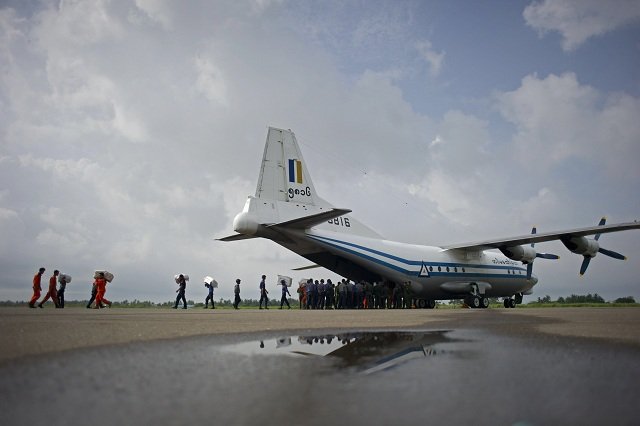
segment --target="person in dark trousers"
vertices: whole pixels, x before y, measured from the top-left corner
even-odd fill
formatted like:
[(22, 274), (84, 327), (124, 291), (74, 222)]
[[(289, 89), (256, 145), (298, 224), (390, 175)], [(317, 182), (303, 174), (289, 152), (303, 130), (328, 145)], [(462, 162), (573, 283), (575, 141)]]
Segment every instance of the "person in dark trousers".
[(208, 307), (208, 302), (210, 299), (212, 305), (211, 309), (215, 309), (214, 300), (213, 296), (214, 290), (213, 284), (205, 283), (205, 287), (209, 288), (208, 289), (208, 294), (205, 300), (205, 307), (203, 308), (207, 309)]
[(94, 302), (97, 294), (97, 285), (95, 279), (92, 285), (91, 296), (86, 308), (91, 308), (92, 303)]
[(328, 279), (326, 284), (325, 287), (326, 309), (333, 309), (334, 301), (334, 297), (335, 287), (331, 280), (332, 279)]
[(67, 281), (66, 282), (67, 277), (64, 274), (59, 276), (59, 280), (58, 280), (60, 285), (57, 292), (58, 298), (58, 307), (60, 308), (64, 308), (64, 295), (66, 287)]
[(262, 309), (262, 303), (264, 299), (265, 305), (265, 309), (268, 309), (268, 295), (267, 297), (268, 292), (266, 289), (265, 279), (266, 281), (266, 275), (262, 275), (262, 279), (259, 285), (260, 293), (259, 309)]
[(241, 280), (240, 279), (236, 279), (236, 283), (234, 287), (234, 309), (238, 309), (238, 306), (241, 301), (240, 296), (240, 284)]
[(285, 280), (281, 280), (282, 291), (282, 295), (279, 309), (283, 309), (283, 305), (285, 302), (289, 310), (291, 308), (287, 298), (287, 294), (290, 298), (291, 295), (288, 290)]
[(186, 287), (186, 281), (183, 274), (180, 274), (178, 278), (178, 284), (179, 288), (176, 291), (178, 294), (176, 298), (175, 304), (172, 309), (177, 309), (180, 300), (182, 300), (183, 304), (183, 308), (181, 309), (187, 309), (187, 304), (185, 295)]

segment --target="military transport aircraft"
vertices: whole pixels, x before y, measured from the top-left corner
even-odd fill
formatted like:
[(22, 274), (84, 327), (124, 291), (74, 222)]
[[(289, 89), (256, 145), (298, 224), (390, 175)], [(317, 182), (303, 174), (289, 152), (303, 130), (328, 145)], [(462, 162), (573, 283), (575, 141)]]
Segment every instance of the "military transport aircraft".
[(558, 259), (557, 255), (537, 252), (533, 244), (559, 239), (569, 251), (584, 257), (579, 274), (584, 274), (591, 259), (599, 253), (617, 259), (626, 259), (622, 254), (600, 247), (598, 240), (601, 234), (640, 228), (640, 222), (606, 225), (604, 217), (597, 226), (537, 234), (535, 227), (530, 234), (516, 237), (437, 247), (402, 243), (386, 240), (352, 216), (349, 209), (337, 208), (318, 196), (294, 134), (291, 130), (285, 130), (269, 127), (256, 193), (248, 198), (243, 210), (234, 218), (233, 226), (237, 234), (219, 239), (221, 241), (234, 241), (258, 237), (267, 238), (313, 262), (312, 267), (321, 266), (349, 279), (359, 281), (409, 283), (420, 308), (434, 308), (436, 300), (463, 299), (472, 308), (487, 308), (491, 297), (504, 297), (504, 306), (512, 308), (522, 302), (523, 294), (531, 294), (531, 290), (538, 280), (531, 272), (535, 258)]

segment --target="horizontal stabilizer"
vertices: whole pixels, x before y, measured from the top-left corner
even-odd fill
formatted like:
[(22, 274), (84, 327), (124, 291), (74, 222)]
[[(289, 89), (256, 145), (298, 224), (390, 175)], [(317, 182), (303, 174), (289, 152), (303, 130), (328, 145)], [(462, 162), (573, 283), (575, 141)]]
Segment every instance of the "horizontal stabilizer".
[(315, 265), (311, 265), (297, 268), (291, 269), (294, 271), (301, 271), (306, 270), (313, 269), (321, 267), (320, 265), (314, 264)]
[(248, 239), (257, 238), (256, 236), (252, 235), (238, 234), (237, 234), (225, 237), (216, 239), (218, 241), (222, 241), (227, 242), (243, 240)]
[(334, 208), (330, 210), (298, 218), (291, 220), (270, 225), (267, 226), (270, 228), (280, 228), (282, 227), (292, 229), (306, 229), (329, 220), (342, 216), (351, 212), (349, 209), (340, 209)]

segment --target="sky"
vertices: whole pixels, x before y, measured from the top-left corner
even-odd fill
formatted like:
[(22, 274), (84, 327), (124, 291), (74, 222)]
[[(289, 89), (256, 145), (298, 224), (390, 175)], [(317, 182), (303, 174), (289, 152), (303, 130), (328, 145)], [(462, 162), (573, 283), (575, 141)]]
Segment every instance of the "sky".
[[(291, 271), (309, 262), (272, 242), (263, 239), (224, 243), (214, 239), (233, 234), (232, 220), (255, 190), (268, 126), (294, 130), (319, 196), (339, 207), (352, 209), (354, 216), (390, 240), (429, 245), (443, 245), (525, 234), (535, 225), (543, 232), (595, 225), (603, 215), (612, 224), (640, 219), (640, 0), (412, 1), (335, 1), (233, 0), (175, 2), (168, 0), (81, 0), (64, 1), (4, 0), (0, 10), (0, 300), (29, 300), (32, 278), (40, 266), (72, 275), (66, 299), (88, 299), (94, 270), (106, 269), (116, 275), (106, 294), (112, 300), (172, 301), (175, 297), (174, 274), (188, 273), (187, 299), (199, 301), (207, 297), (202, 278), (208, 274), (220, 282), (215, 297), (230, 299), (235, 278), (242, 279), (242, 297), (257, 299), (260, 276), (266, 273), (271, 295), (278, 297), (277, 274), (299, 278), (338, 278), (325, 269)], [(625, 263), (601, 255), (593, 259), (584, 278), (577, 275), (582, 259), (556, 242), (540, 244), (538, 250), (560, 254), (559, 261), (537, 260), (534, 270), (540, 281), (529, 298), (597, 293), (609, 300), (628, 295), (640, 300), (640, 231), (602, 235), (601, 246), (629, 256)]]

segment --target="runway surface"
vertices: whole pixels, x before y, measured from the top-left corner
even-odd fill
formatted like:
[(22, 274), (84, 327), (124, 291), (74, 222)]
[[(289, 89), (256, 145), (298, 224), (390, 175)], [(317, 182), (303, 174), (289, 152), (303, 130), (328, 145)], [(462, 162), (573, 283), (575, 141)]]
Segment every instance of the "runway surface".
[(338, 422), (359, 425), (444, 423), (517, 424), (637, 424), (635, 405), (640, 395), (640, 308), (597, 308), (444, 310), (318, 311), (202, 310), (113, 309), (109, 310), (0, 308), (0, 331), (3, 341), (0, 353), (0, 418), (3, 424), (144, 424), (179, 424), (208, 421), (235, 424), (325, 424)]

